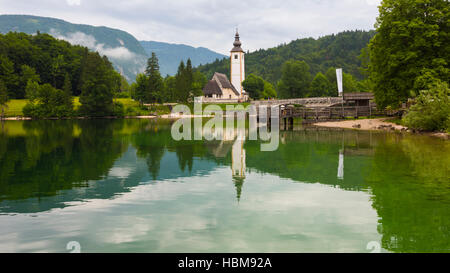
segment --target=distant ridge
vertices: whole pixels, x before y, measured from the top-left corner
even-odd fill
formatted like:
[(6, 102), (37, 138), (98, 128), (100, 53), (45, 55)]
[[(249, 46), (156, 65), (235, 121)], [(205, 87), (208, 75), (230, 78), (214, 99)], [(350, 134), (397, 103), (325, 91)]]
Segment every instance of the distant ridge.
[[(309, 38), (304, 38), (295, 40), (287, 44), (283, 44), (269, 49), (262, 49), (246, 54), (246, 75), (253, 73), (276, 85), (281, 77), (283, 64), (289, 60), (296, 60), (305, 61), (310, 67), (310, 71), (313, 77), (319, 72), (325, 73), (330, 67), (339, 68), (343, 68), (344, 72), (351, 74), (358, 80), (362, 80), (364, 76), (361, 71), (361, 61), (359, 57), (362, 49), (366, 48), (369, 42), (375, 34), (375, 30), (367, 31), (356, 30), (354, 31), (346, 31), (336, 34), (327, 35), (317, 39)], [(209, 78), (216, 72), (227, 74), (229, 77), (229, 59), (224, 59), (204, 65), (198, 67), (198, 70), (204, 73)]]
[(124, 31), (105, 27), (96, 27), (88, 25), (74, 24), (59, 19), (27, 15), (0, 15), (0, 33), (6, 33), (11, 31), (24, 32), (28, 34), (33, 34), (39, 31), (42, 33), (47, 33), (57, 38), (66, 40), (73, 44), (77, 44), (85, 46), (92, 50), (97, 51), (101, 54), (107, 56), (113, 64), (115, 68), (125, 76), (130, 81), (134, 81), (136, 74), (144, 70), (147, 56), (145, 51), (137, 40), (130, 34)]
[(176, 74), (179, 64), (182, 59), (185, 63), (189, 57), (190, 58), (193, 66), (197, 66), (202, 64), (206, 64), (214, 61), (217, 59), (222, 59), (227, 56), (215, 52), (203, 47), (194, 47), (182, 44), (173, 44), (161, 42), (151, 41), (140, 41), (141, 44), (150, 57), (151, 52), (155, 52), (160, 62), (161, 66), (161, 74), (164, 76), (168, 74), (172, 75)]
[(159, 58), (161, 73), (164, 77), (167, 74), (174, 75), (181, 60), (185, 61), (190, 57), (194, 66), (211, 62), (226, 56), (202, 47), (197, 48), (181, 44), (173, 44), (160, 42), (146, 41), (139, 42), (135, 37), (125, 31), (101, 26), (95, 26), (80, 24), (75, 24), (59, 19), (29, 15), (0, 15), (0, 33), (4, 34), (11, 31), (22, 32), (29, 34), (33, 34), (39, 31), (42, 33), (47, 33), (57, 38), (66, 40), (73, 44), (83, 45), (108, 57), (113, 64), (116, 70), (123, 74), (130, 82), (135, 81), (136, 75), (145, 71), (146, 62), (152, 51), (156, 53)]

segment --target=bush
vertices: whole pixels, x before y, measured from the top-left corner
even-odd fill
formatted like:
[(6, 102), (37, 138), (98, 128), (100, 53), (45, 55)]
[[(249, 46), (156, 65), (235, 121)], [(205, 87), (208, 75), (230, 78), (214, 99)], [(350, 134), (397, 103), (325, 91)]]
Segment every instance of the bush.
[(121, 102), (114, 102), (113, 105), (113, 115), (117, 117), (123, 117), (125, 115), (124, 106)]
[(59, 118), (73, 116), (73, 103), (71, 97), (61, 90), (53, 88), (50, 84), (45, 84), (40, 86), (36, 84), (36, 93), (32, 99), (27, 103), (23, 109), (23, 115), (34, 118), (46, 118), (55, 117)]
[(130, 98), (131, 96), (129, 92), (116, 92), (114, 95), (115, 98)]
[(437, 82), (431, 86), (429, 90), (421, 91), (419, 96), (416, 99), (416, 104), (412, 106), (403, 119), (405, 125), (411, 128), (426, 131), (450, 131), (450, 90), (448, 84), (444, 82)]

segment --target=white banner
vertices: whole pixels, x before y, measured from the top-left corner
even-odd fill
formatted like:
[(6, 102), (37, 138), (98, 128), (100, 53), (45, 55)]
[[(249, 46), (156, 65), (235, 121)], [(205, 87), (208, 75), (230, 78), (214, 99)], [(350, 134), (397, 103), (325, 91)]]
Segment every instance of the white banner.
[(336, 69), (337, 82), (339, 95), (340, 97), (343, 96), (343, 83), (342, 68), (338, 68), (340, 69)]

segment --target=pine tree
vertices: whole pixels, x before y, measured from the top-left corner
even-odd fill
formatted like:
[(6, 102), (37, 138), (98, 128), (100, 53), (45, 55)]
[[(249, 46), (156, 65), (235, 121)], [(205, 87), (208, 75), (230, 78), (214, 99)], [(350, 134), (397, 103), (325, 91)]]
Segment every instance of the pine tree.
[(3, 119), (5, 114), (5, 110), (8, 106), (7, 104), (9, 100), (6, 85), (2, 82), (4, 81), (0, 80), (0, 102), (1, 114), (1, 118)]
[(151, 103), (161, 102), (164, 98), (162, 97), (164, 85), (163, 84), (163, 79), (160, 73), (159, 68), (158, 58), (154, 52), (152, 52), (152, 56), (148, 60), (147, 65), (146, 74), (148, 78), (148, 92), (146, 97), (145, 95), (145, 101)]
[(67, 109), (68, 111), (72, 111), (73, 107), (72, 87), (71, 80), (70, 82), (70, 77), (68, 73), (66, 73), (64, 81), (63, 89), (64, 95), (64, 105)]
[(179, 102), (187, 102), (189, 97), (189, 93), (186, 91), (187, 81), (186, 73), (186, 69), (185, 65), (183, 61), (181, 61), (179, 67), (178, 66), (178, 71), (176, 75), (176, 100)]
[(109, 67), (100, 56), (98, 53), (88, 53), (83, 71), (83, 81), (82, 92), (80, 98), (81, 105), (80, 110), (83, 114), (91, 116), (105, 116), (113, 114), (113, 95), (112, 88), (111, 71)]

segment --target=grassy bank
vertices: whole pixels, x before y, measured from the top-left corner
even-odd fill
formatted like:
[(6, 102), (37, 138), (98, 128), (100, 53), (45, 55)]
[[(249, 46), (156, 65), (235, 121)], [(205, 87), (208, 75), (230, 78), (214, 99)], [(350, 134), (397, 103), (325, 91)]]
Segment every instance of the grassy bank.
[[(113, 101), (123, 104), (124, 108), (124, 116), (137, 116), (156, 115), (160, 115), (170, 113), (170, 109), (166, 106), (161, 105), (157, 105), (149, 107), (141, 107), (139, 103), (130, 98), (118, 98)], [(6, 110), (5, 117), (23, 117), (23, 109), (28, 102), (28, 99), (13, 99), (8, 102), (8, 106)], [(79, 101), (79, 97), (74, 97), (74, 110), (78, 110), (81, 105)]]

